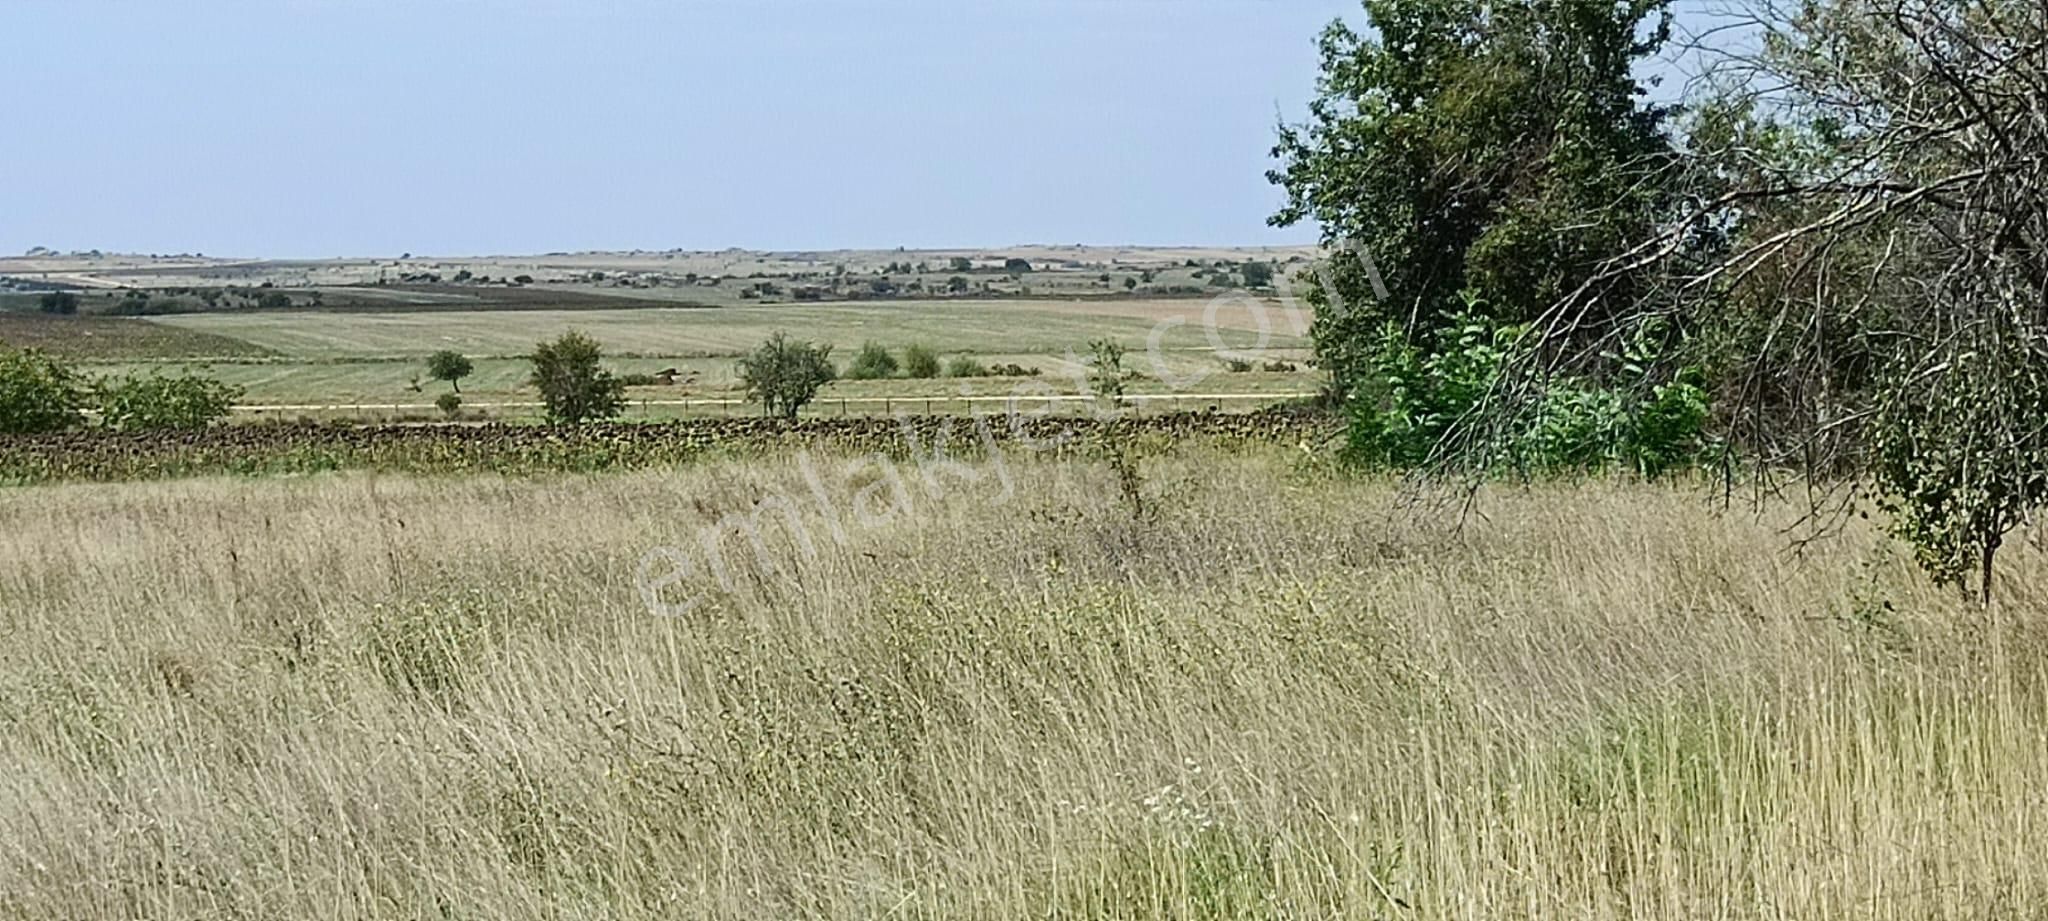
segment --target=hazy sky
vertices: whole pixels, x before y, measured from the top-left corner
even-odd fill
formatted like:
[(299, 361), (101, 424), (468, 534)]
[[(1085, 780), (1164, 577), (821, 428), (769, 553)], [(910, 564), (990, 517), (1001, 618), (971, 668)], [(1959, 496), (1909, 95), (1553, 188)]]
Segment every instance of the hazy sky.
[(0, 35), (7, 36), (6, 139), (0, 151), (0, 253), (33, 247), (260, 256), (519, 253), (577, 249), (929, 247), (1043, 243), (1251, 244), (1311, 241), (1314, 231), (1265, 228), (1280, 194), (1263, 180), (1277, 117), (1300, 118), (1317, 73), (1313, 37), (1333, 17), (1360, 18), (1356, 0), (188, 0), (0, 0)]

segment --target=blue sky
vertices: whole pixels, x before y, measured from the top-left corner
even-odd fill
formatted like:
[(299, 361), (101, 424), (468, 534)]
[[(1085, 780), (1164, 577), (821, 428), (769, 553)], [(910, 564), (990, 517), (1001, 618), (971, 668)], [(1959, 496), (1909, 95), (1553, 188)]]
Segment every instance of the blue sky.
[(1273, 231), (1263, 224), (1280, 197), (1263, 179), (1277, 117), (1298, 118), (1314, 86), (1314, 35), (1333, 17), (1359, 18), (1352, 0), (185, 0), (0, 0), (0, 35), (8, 36), (7, 143), (0, 147), (0, 253), (36, 247), (279, 257), (521, 253), (579, 249), (929, 247), (1045, 243), (1240, 244), (1309, 242), (1313, 230)]

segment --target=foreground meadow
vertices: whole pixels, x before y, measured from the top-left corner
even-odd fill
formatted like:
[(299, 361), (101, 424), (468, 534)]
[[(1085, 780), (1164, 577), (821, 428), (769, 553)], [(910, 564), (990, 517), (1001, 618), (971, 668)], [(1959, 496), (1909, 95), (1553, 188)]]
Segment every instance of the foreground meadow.
[[(1986, 612), (1927, 586), (1867, 524), (1790, 553), (1787, 509), (1718, 513), (1692, 490), (1603, 483), (1489, 490), (1462, 529), (1416, 510), (1388, 484), (1328, 477), (1282, 452), (1185, 451), (1144, 465), (1145, 512), (1135, 514), (1106, 465), (1021, 459), (923, 480), (915, 469), (832, 455), (708, 461), (682, 469), (540, 479), (356, 475), (16, 488), (0, 493), (0, 908), (5, 917), (270, 918), (2005, 918), (2045, 916), (2048, 866), (2033, 849), (2048, 820), (2048, 580), (2032, 540), (2009, 551), (2001, 604)], [(656, 546), (701, 554), (707, 524), (767, 508), (760, 549), (732, 535), (721, 566), (668, 574), (650, 611), (645, 563)]]

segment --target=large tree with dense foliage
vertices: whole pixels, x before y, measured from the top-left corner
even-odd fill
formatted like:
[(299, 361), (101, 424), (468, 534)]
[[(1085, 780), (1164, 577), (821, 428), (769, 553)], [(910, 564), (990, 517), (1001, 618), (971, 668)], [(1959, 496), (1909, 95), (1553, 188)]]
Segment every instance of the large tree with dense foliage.
[[(1740, 29), (1722, 30), (1690, 108), (1676, 179), (1630, 187), (1683, 193), (1684, 208), (1667, 211), (1653, 194), (1642, 211), (1590, 209), (1578, 225), (1560, 225), (1548, 269), (1543, 240), (1524, 252), (1527, 295), (1483, 267), (1498, 240), (1527, 240), (1503, 227), (1543, 227), (1550, 194), (1575, 188), (1546, 156), (1537, 185), (1495, 211), (1458, 260), (1406, 262), (1431, 228), (1452, 245), (1462, 239), (1433, 215), (1466, 215), (1454, 183), (1498, 149), (1552, 150), (1583, 131), (1520, 122), (1498, 137), (1482, 117), (1467, 140), (1414, 131), (1427, 143), (1397, 143), (1410, 106), (1380, 101), (1412, 48), (1437, 49), (1437, 71), (1461, 75), (1490, 55), (1484, 33), (1449, 29), (1466, 7), (1396, 2), (1376, 13), (1383, 39), (1365, 43), (1335, 29), (1325, 43), (1326, 91), (1316, 122), (1282, 140), (1314, 155), (1293, 162), (1294, 213), (1322, 217), (1334, 238), (1363, 237), (1385, 260), (1391, 285), (1426, 315), (1438, 280), (1462, 269), (1458, 288), (1509, 319), (1530, 319), (1466, 430), (1491, 427), (1453, 450), (1518, 437), (1525, 427), (1498, 421), (1530, 406), (1538, 416), (1555, 404), (1560, 372), (1608, 362), (1618, 336), (1666, 325), (1681, 332), (1687, 358), (1705, 369), (1716, 427), (1753, 462), (1759, 483), (1785, 467), (1803, 467), (1823, 511), (1853, 508), (1857, 490), (1828, 490), (1832, 482), (1865, 487), (1940, 582), (1973, 582), (1990, 598), (1996, 554), (2009, 532), (2048, 506), (2048, 102), (2048, 6), (2019, 0), (1746, 0), (1724, 11)], [(1513, 67), (1487, 66), (1465, 92), (1417, 93), (1419, 111), (1466, 110)], [(1571, 20), (1619, 40), (1590, 6)], [(1317, 344), (1327, 350), (1363, 339), (1326, 330)], [(1331, 99), (1352, 100), (1360, 114), (1334, 118)], [(1568, 4), (1538, 7), (1537, 20), (1574, 8)], [(1572, 140), (1564, 149), (1619, 150)]]
[(1378, 299), (1361, 264), (1336, 253), (1313, 292), (1316, 346), (1339, 394), (1347, 396), (1369, 367), (1388, 320), (1402, 324), (1411, 340), (1424, 343), (1466, 305), (1476, 305), (1503, 323), (1525, 323), (1593, 277), (1603, 278), (1603, 302), (1626, 303), (1633, 297), (1626, 277), (1607, 277), (1599, 268), (1651, 233), (1669, 210), (1675, 153), (1664, 130), (1668, 110), (1648, 103), (1632, 68), (1663, 45), (1669, 32), (1665, 0), (1365, 0), (1370, 34), (1333, 22), (1320, 37), (1321, 75), (1307, 122), (1281, 126), (1272, 180), (1287, 191), (1287, 204), (1271, 221), (1281, 227), (1316, 220), (1328, 244), (1360, 243), (1381, 267), (1388, 297)]

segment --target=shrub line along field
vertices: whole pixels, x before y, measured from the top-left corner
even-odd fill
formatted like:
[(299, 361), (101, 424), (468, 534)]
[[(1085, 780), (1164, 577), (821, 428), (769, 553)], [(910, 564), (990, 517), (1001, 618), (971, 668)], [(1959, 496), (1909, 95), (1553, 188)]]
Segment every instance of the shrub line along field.
[[(821, 399), (809, 405), (828, 413), (834, 403), (875, 404), (910, 407), (922, 402), (932, 402), (1013, 407), (1058, 403), (1092, 404), (1100, 401), (1092, 395), (954, 395), (934, 397), (913, 394), (896, 398), (880, 397), (840, 397)], [(1254, 391), (1250, 392), (1128, 393), (1120, 399), (1135, 404), (1253, 400), (1264, 401), (1309, 399), (1321, 395), (1314, 391)], [(283, 411), (321, 409), (425, 409), (434, 407), (431, 403), (411, 404), (312, 404), (244, 405), (237, 408), (248, 411)], [(744, 406), (752, 404), (742, 399), (665, 400), (649, 398), (632, 400), (635, 405), (670, 406)], [(533, 408), (545, 405), (538, 401), (490, 403), (467, 401), (464, 406), (476, 408)]]
[[(687, 309), (348, 312), (255, 310), (142, 318), (58, 317), (0, 314), (0, 339), (78, 359), (88, 374), (147, 374), (184, 367), (243, 389), (242, 403), (270, 414), (422, 416), (434, 413), (432, 396), (420, 390), (424, 355), (447, 348), (472, 358), (474, 373), (462, 383), (469, 412), (513, 420), (530, 418), (527, 355), (536, 342), (575, 327), (606, 346), (608, 365), (623, 375), (677, 371), (675, 386), (636, 389), (632, 395), (641, 418), (719, 411), (740, 393), (733, 362), (774, 330), (788, 330), (833, 346), (838, 360), (846, 362), (863, 343), (930, 347), (942, 355), (1041, 372), (1044, 379), (949, 379), (833, 382), (820, 396), (838, 410), (893, 410), (895, 399), (935, 400), (934, 410), (963, 411), (973, 398), (1019, 393), (1056, 398), (1082, 395), (1087, 342), (1107, 337), (1138, 351), (1133, 393), (1189, 393), (1166, 407), (1199, 407), (1198, 393), (1271, 393), (1276, 401), (1318, 389), (1300, 328), (1308, 318), (1273, 300), (1228, 300), (1211, 312), (1205, 300), (1130, 299), (1107, 303), (1072, 301), (877, 302)], [(1296, 370), (1224, 375), (1233, 349)], [(1211, 400), (1227, 409), (1253, 408), (1261, 400)]]
[(637, 469), (693, 462), (709, 454), (806, 447), (897, 456), (938, 453), (982, 456), (1015, 448), (1023, 453), (1071, 456), (1104, 450), (1103, 437), (1111, 432), (1149, 450), (1165, 450), (1183, 439), (1230, 445), (1319, 445), (1330, 438), (1336, 422), (1323, 413), (1289, 406), (1247, 413), (1172, 413), (1131, 418), (1006, 415), (966, 419), (949, 416), (818, 418), (794, 422), (762, 417), (556, 426), (481, 424), (380, 425), (257, 424), (172, 433), (78, 431), (28, 436), (0, 436), (0, 484), (18, 485), (71, 480), (107, 481), (233, 474), (305, 473), (357, 469), (436, 473), (478, 472), (527, 473)]

